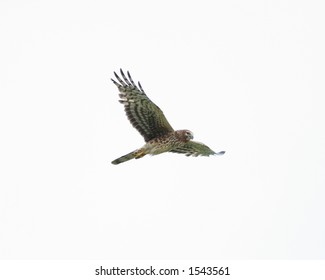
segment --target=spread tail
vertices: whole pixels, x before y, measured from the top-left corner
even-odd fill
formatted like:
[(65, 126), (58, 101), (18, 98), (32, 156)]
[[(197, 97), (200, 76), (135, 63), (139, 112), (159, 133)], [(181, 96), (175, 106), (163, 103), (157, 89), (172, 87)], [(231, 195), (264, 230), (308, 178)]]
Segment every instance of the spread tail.
[(140, 158), (146, 155), (145, 154), (143, 150), (144, 149), (140, 149), (129, 153), (114, 160), (111, 163), (115, 165), (128, 161), (135, 158), (136, 159)]

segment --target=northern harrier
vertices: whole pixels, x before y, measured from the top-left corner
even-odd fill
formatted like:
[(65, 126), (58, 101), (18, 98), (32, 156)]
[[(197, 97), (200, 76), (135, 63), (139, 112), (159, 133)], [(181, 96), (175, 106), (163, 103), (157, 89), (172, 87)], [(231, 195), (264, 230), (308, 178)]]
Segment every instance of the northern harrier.
[(121, 99), (119, 102), (123, 104), (128, 118), (131, 123), (144, 138), (146, 143), (143, 147), (116, 159), (111, 163), (116, 165), (134, 158), (137, 159), (142, 157), (148, 154), (155, 155), (167, 152), (181, 153), (187, 156), (199, 156), (222, 155), (226, 152), (223, 151), (216, 153), (203, 143), (192, 141), (193, 137), (193, 133), (188, 130), (174, 130), (168, 122), (161, 109), (148, 98), (141, 86), (140, 82), (138, 82), (138, 87), (133, 81), (129, 72), (127, 72), (128, 79), (120, 68), (121, 78), (114, 72), (116, 78), (118, 82), (112, 79), (113, 83), (117, 86), (120, 93), (119, 95)]

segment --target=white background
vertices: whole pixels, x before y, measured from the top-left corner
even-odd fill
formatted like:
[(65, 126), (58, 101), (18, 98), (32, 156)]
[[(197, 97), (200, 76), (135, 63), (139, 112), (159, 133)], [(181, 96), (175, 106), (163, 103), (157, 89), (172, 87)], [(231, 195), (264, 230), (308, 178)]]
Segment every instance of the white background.
[[(325, 258), (325, 190), (325, 88), (324, 84), (325, 62), (324, 3), (319, 1), (73, 1), (0, 1), (0, 173), (0, 259), (316, 259)], [(129, 123), (118, 100), (118, 91), (109, 79), (120, 67), (130, 71), (135, 81), (140, 80), (148, 96), (161, 108), (175, 129), (187, 128), (194, 132), (195, 140), (202, 141), (216, 151), (226, 150), (224, 157), (190, 158), (175, 154), (167, 154), (135, 160), (116, 166), (111, 165), (110, 161), (143, 145), (143, 139)]]

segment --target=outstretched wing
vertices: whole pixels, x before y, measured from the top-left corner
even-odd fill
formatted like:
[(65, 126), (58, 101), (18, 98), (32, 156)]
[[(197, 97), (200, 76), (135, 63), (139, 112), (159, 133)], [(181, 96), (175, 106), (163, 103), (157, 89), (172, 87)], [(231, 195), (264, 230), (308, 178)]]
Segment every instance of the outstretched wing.
[(140, 83), (138, 81), (138, 87), (133, 81), (129, 72), (127, 71), (128, 79), (120, 68), (122, 79), (114, 72), (116, 78), (118, 82), (112, 79), (113, 83), (117, 86), (120, 92), (119, 97), (120, 95), (121, 100), (119, 100), (124, 106), (126, 114), (128, 118), (131, 123), (139, 132), (144, 138), (146, 142), (152, 139), (157, 137), (162, 136), (170, 132), (174, 131), (164, 115), (161, 109), (150, 100), (145, 93), (142, 88)]
[(194, 157), (201, 156), (219, 155), (223, 155), (225, 152), (226, 151), (222, 151), (217, 153), (210, 149), (209, 147), (202, 143), (194, 141), (189, 141), (183, 145), (172, 150), (170, 152), (186, 154), (184, 155), (189, 156), (196, 156)]

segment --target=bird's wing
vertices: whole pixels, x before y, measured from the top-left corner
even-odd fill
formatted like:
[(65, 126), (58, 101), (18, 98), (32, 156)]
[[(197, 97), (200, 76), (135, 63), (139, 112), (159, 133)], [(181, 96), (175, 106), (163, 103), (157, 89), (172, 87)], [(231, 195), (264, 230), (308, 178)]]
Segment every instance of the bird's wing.
[(184, 154), (187, 156), (196, 156), (194, 157), (201, 156), (220, 155), (222, 155), (226, 152), (222, 151), (217, 153), (210, 149), (209, 147), (202, 143), (194, 141), (190, 141), (179, 147), (173, 149), (169, 152), (180, 153)]
[(133, 81), (129, 72), (127, 72), (127, 78), (120, 68), (121, 78), (114, 72), (116, 78), (118, 82), (112, 79), (113, 83), (117, 86), (120, 92), (119, 97), (120, 95), (121, 100), (119, 100), (124, 106), (126, 114), (128, 118), (131, 123), (139, 132), (144, 138), (146, 142), (152, 139), (157, 137), (162, 136), (170, 132), (174, 131), (164, 115), (161, 109), (150, 100), (145, 93), (142, 88), (140, 83), (138, 81), (138, 87)]

